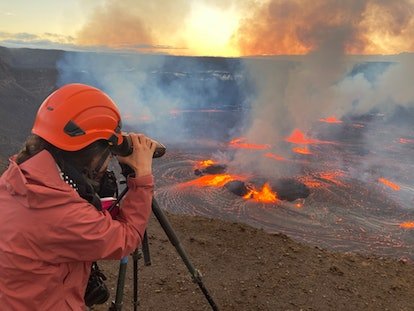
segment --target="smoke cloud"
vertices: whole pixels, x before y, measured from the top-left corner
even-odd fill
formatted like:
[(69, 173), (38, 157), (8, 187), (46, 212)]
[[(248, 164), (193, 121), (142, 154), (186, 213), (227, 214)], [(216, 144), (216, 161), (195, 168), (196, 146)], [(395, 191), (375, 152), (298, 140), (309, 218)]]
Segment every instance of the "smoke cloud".
[(383, 0), (376, 0), (360, 1), (356, 0), (344, 1), (320, 0), (310, 2), (305, 0), (269, 0), (258, 6), (253, 6), (250, 15), (241, 21), (238, 31), (233, 38), (234, 43), (239, 47), (242, 55), (281, 55), (306, 54), (312, 51), (323, 49), (323, 45), (333, 41), (340, 42), (344, 52), (355, 54), (390, 54), (413, 50), (414, 46), (413, 34), (414, 30), (414, 5), (412, 0), (391, 1)]
[[(166, 143), (167, 147), (176, 144), (190, 144), (194, 147), (207, 143), (203, 139), (216, 144), (219, 138), (223, 139), (223, 133), (228, 130), (228, 125), (231, 121), (227, 114), (228, 106), (238, 105), (245, 97), (243, 90), (248, 88), (242, 86), (243, 82), (230, 72), (237, 71), (238, 60), (227, 59), (176, 57), (172, 56), (160, 55), (85, 53), (70, 52), (65, 54), (58, 64), (60, 75), (59, 84), (76, 83), (84, 83), (95, 86), (105, 91), (119, 106), (122, 116), (125, 131), (141, 132)], [(236, 116), (241, 116), (237, 110)], [(223, 115), (222, 121), (218, 118)], [(231, 108), (228, 114), (232, 113)]]
[(183, 27), (183, 23), (190, 10), (190, 2), (186, 0), (168, 1), (156, 0), (152, 1), (134, 0), (108, 0), (101, 6), (96, 8), (84, 26), (79, 32), (77, 38), (77, 43), (85, 45), (97, 45), (108, 46), (113, 48), (132, 49), (137, 50), (142, 49), (155, 50), (159, 49), (180, 48), (186, 44), (180, 36), (180, 32)]
[[(386, 159), (382, 146), (396, 140), (398, 134), (385, 131), (381, 137), (375, 137), (386, 118), (392, 118), (401, 106), (411, 112), (414, 107), (414, 93), (412, 89), (414, 58), (411, 54), (388, 57), (363, 57), (349, 56), (350, 52), (367, 53), (382, 48), (393, 49), (401, 46), (403, 39), (408, 39), (404, 46), (412, 49), (411, 29), (414, 4), (410, 1), (318, 1), (310, 3), (303, 1), (278, 1), (274, 0), (264, 4), (244, 21), (234, 38), (239, 44), (244, 54), (308, 54), (294, 57), (263, 57), (258, 60), (245, 60), (246, 74), (252, 77), (257, 91), (255, 100), (251, 104), (251, 112), (250, 119), (243, 134), (251, 142), (272, 144), (274, 152), (292, 158), (291, 146), (285, 143), (284, 139), (296, 128), (311, 135), (318, 135), (318, 119), (333, 116), (339, 119), (352, 116), (368, 114), (375, 111), (384, 115), (381, 119), (371, 121), (366, 130), (375, 136), (366, 138), (365, 147), (373, 152), (365, 157), (361, 163), (363, 167), (378, 167), (379, 159)], [(287, 173), (286, 163), (276, 163), (257, 155), (241, 150), (234, 157), (234, 167), (250, 170), (265, 176), (293, 174), (292, 165)], [(406, 134), (412, 133), (412, 129), (406, 128)], [(376, 35), (385, 41), (376, 41)], [(371, 157), (382, 153), (383, 157)]]

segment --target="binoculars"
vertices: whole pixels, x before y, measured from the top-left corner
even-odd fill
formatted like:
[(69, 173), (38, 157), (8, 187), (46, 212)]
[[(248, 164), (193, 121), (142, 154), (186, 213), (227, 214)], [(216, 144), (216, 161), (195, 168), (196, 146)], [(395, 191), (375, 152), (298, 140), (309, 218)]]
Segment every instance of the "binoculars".
[[(111, 152), (116, 155), (123, 156), (127, 156), (133, 153), (133, 146), (132, 142), (131, 137), (126, 135), (122, 135), (123, 137), (123, 142), (119, 145), (115, 145), (111, 146)], [(166, 147), (162, 144), (158, 142), (153, 140), (156, 144), (157, 145), (153, 155), (153, 158), (158, 158), (164, 155), (166, 151)]]

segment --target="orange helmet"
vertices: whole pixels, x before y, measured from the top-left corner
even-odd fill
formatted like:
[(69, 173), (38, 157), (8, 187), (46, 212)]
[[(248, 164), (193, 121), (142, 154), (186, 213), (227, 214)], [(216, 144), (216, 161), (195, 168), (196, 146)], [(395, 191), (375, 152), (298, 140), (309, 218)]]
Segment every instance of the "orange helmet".
[(98, 140), (103, 139), (108, 140), (109, 144), (114, 145), (118, 145), (122, 143), (123, 139), (121, 133), (121, 119), (119, 110), (111, 98), (99, 89), (83, 84), (67, 84), (54, 92), (46, 98), (38, 110), (32, 131), (32, 133), (37, 135), (44, 139), (51, 144), (65, 151), (77, 151)]

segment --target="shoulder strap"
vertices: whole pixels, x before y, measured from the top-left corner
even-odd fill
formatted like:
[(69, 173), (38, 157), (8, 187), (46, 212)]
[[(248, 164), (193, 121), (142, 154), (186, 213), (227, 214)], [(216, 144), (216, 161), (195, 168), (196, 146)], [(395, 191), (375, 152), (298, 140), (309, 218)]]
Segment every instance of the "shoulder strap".
[(62, 179), (78, 192), (80, 196), (91, 204), (95, 206), (97, 210), (102, 211), (102, 207), (100, 199), (91, 183), (87, 179), (84, 175), (79, 172), (76, 168), (66, 161), (65, 161), (52, 152), (51, 152), (60, 170)]

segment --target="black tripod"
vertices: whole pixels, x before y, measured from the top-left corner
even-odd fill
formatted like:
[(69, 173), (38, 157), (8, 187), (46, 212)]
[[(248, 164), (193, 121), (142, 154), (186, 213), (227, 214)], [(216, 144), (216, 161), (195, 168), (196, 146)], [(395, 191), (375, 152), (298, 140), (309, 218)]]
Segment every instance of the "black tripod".
[[(213, 311), (218, 311), (218, 308), (202, 281), (200, 272), (193, 266), (172, 227), (169, 221), (159, 206), (154, 197), (152, 200), (152, 211), (172, 244), (175, 248), (189, 271), (192, 277), (193, 282), (197, 283), (199, 287), (208, 301)], [(127, 256), (121, 259), (120, 263), (117, 287), (115, 301), (113, 301), (109, 311), (121, 311), (122, 309), (123, 292), (124, 288), (126, 269), (128, 261), (128, 257)], [(132, 255), (134, 263), (134, 311), (136, 311), (138, 307), (138, 259), (142, 256), (137, 248)], [(145, 265), (151, 265), (150, 259), (147, 233), (145, 232), (142, 243), (142, 251), (144, 258)], [(111, 207), (112, 208), (116, 206), (127, 192), (129, 187), (126, 187)]]

